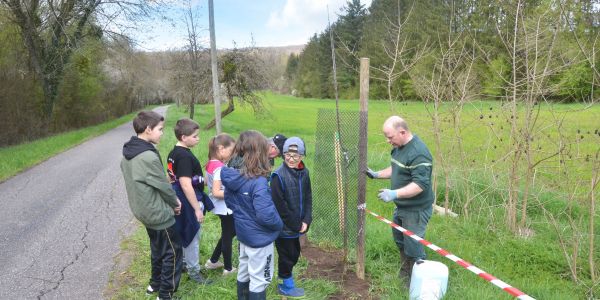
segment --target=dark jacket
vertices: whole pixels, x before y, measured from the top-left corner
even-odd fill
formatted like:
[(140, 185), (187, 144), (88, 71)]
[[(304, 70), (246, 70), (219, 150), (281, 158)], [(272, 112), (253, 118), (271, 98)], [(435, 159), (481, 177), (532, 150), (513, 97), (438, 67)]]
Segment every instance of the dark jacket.
[[(187, 248), (193, 240), (201, 226), (198, 222), (193, 208), (187, 199), (178, 180), (177, 182), (172, 183), (172, 187), (179, 199), (183, 199), (181, 214), (175, 216), (176, 222), (176, 229), (179, 233), (182, 239), (182, 245)], [(212, 210), (214, 206), (206, 194), (201, 189), (195, 189), (197, 201), (201, 202), (203, 206), (203, 212), (205, 215), (207, 210)]]
[(146, 227), (155, 230), (162, 230), (172, 226), (175, 222), (174, 213), (173, 209), (178, 205), (176, 195), (168, 181), (158, 152), (152, 144), (135, 136), (123, 146), (123, 158), (120, 165), (124, 179), (128, 197), (129, 205), (134, 216)]
[(312, 194), (311, 183), (308, 170), (301, 161), (298, 169), (293, 169), (287, 166), (284, 162), (271, 176), (271, 181), (272, 197), (276, 207), (284, 224), (280, 237), (287, 238), (292, 238), (299, 237), (301, 228), (303, 222), (310, 226), (312, 219)]
[(262, 177), (252, 178), (247, 178), (234, 169), (227, 167), (223, 167), (221, 171), (221, 180), (225, 188), (225, 192), (224, 199), (228, 208), (230, 208), (233, 212), (235, 228), (238, 240), (249, 247), (258, 248), (266, 246), (273, 242), (278, 237), (283, 225), (271, 198), (271, 193), (268, 185), (267, 178)]

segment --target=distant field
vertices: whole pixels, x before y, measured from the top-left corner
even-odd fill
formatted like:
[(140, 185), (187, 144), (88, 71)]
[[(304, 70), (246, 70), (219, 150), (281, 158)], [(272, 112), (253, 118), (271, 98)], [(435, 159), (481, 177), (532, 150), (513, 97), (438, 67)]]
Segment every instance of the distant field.
[[(424, 139), (436, 157), (436, 167), (438, 191), (438, 202), (443, 201), (444, 183), (436, 156), (441, 152), (449, 167), (451, 208), (460, 214), (465, 201), (466, 189), (472, 194), (470, 217), (446, 218), (435, 215), (430, 222), (427, 239), (538, 299), (583, 299), (600, 296), (599, 285), (594, 285), (588, 280), (590, 270), (586, 269), (587, 247), (582, 245), (579, 265), (582, 283), (577, 285), (570, 280), (568, 265), (557, 242), (559, 237), (546, 218), (544, 210), (559, 215), (568, 208), (581, 210), (583, 225), (587, 221), (585, 199), (581, 197), (569, 205), (563, 196), (574, 193), (559, 181), (577, 182), (581, 188), (590, 186), (587, 180), (591, 175), (590, 156), (598, 152), (600, 141), (599, 105), (584, 109), (583, 105), (541, 105), (535, 136), (535, 157), (544, 157), (559, 147), (559, 143), (568, 144), (569, 152), (540, 163), (535, 183), (537, 196), (530, 209), (528, 225), (535, 234), (527, 239), (516, 237), (505, 228), (503, 199), (506, 188), (503, 182), (510, 167), (509, 161), (502, 157), (510, 157), (510, 131), (506, 110), (497, 102), (477, 102), (465, 106), (460, 115), (461, 125), (456, 132), (452, 123), (451, 107), (443, 107), (440, 116), (443, 132), (441, 148), (436, 148), (430, 108), (419, 102), (396, 103), (392, 108), (388, 101), (370, 101), (369, 106), (369, 146), (368, 165), (375, 169), (388, 166), (390, 148), (380, 131), (382, 122), (391, 114), (399, 114), (408, 121), (412, 131)], [(245, 129), (256, 129), (269, 136), (279, 132), (289, 137), (296, 135), (306, 139), (309, 155), (306, 159), (309, 168), (314, 168), (313, 160), (316, 119), (318, 110), (324, 108), (335, 109), (335, 102), (331, 100), (307, 99), (271, 94), (266, 94), (265, 99), (270, 112), (269, 116), (254, 117), (249, 107), (237, 106), (237, 110), (223, 120), (223, 130), (235, 136)], [(397, 278), (399, 267), (399, 254), (392, 241), (389, 226), (367, 215), (366, 268), (372, 283), (371, 293), (385, 299), (406, 299), (408, 294)], [(441, 261), (450, 267), (450, 279), (446, 299), (512, 299), (508, 294), (459, 266), (427, 249), (429, 259)], [(141, 298), (148, 275), (147, 243), (141, 230), (133, 239), (125, 242), (124, 247), (138, 253), (128, 273), (129, 280), (113, 297), (118, 299)], [(235, 295), (235, 278), (219, 279), (219, 272), (209, 271), (208, 276), (218, 281), (215, 285), (205, 288), (183, 281), (180, 294), (190, 299), (206, 297), (231, 298)], [(376, 191), (388, 185), (387, 181), (368, 181), (368, 208), (390, 218), (394, 206), (380, 202), (376, 197)], [(201, 247), (202, 258), (204, 262), (219, 236), (218, 220), (210, 215), (204, 226)], [(170, 106), (165, 134), (160, 146), (161, 153), (165, 158), (175, 142), (171, 127), (177, 119), (188, 114), (181, 108)], [(322, 299), (337, 289), (334, 283), (308, 279), (302, 284), (307, 290), (308, 299)], [(201, 142), (193, 151), (205, 165), (207, 140), (215, 131), (201, 132)], [(196, 106), (196, 118), (202, 126), (212, 118), (213, 106)], [(358, 110), (358, 101), (342, 100), (339, 105), (342, 110)], [(301, 260), (299, 272), (304, 272), (306, 262)], [(269, 291), (270, 298), (274, 298), (275, 290), (273, 284)], [(555, 120), (561, 120), (560, 131), (555, 127)], [(596, 220), (596, 232), (600, 232), (600, 224)], [(460, 139), (463, 151), (457, 146)], [(583, 189), (574, 192), (585, 194)], [(597, 251), (594, 259), (600, 260)]]

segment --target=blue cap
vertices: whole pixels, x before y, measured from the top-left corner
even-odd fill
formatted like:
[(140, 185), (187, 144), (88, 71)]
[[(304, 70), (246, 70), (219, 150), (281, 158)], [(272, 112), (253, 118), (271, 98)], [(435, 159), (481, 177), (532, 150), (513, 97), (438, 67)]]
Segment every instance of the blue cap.
[[(285, 142), (283, 148), (283, 153), (292, 152), (296, 152), (301, 155), (305, 155), (305, 147), (304, 143), (301, 138), (297, 137), (289, 137)], [(295, 147), (297, 149), (294, 149), (294, 145)], [(289, 148), (291, 147), (292, 149)]]

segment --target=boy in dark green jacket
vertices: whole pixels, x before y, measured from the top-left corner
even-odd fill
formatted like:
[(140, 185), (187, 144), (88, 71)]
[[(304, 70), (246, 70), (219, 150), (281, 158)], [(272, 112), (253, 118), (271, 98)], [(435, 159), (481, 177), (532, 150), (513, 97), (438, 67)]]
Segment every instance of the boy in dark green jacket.
[(130, 207), (133, 214), (146, 228), (150, 240), (151, 254), (151, 278), (147, 290), (147, 294), (152, 294), (158, 291), (158, 299), (171, 299), (177, 289), (181, 275), (182, 263), (182, 256), (181, 239), (175, 228), (175, 220), (174, 215), (180, 212), (181, 204), (166, 177), (158, 151), (153, 145), (158, 144), (163, 133), (164, 118), (156, 112), (150, 111), (142, 111), (133, 119), (133, 126), (137, 136), (133, 136), (123, 147), (123, 158), (120, 165), (125, 182)]

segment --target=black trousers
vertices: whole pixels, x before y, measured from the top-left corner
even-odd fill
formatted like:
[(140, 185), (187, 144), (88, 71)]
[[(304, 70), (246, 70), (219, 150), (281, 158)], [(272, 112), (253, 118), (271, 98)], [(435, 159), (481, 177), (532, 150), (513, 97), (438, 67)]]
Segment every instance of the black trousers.
[(150, 285), (154, 291), (158, 290), (158, 296), (162, 299), (171, 299), (173, 295), (177, 290), (180, 281), (183, 262), (183, 256), (180, 236), (175, 229), (174, 225), (164, 230), (155, 230), (146, 228), (150, 240), (151, 256), (151, 274)]
[(235, 230), (234, 223), (233, 215), (217, 215), (220, 219), (221, 225), (221, 237), (216, 245), (210, 260), (215, 264), (218, 260), (222, 253), (223, 255), (224, 265), (224, 269), (228, 270), (232, 270), (232, 242), (233, 238), (236, 234)]
[(288, 278), (292, 276), (293, 267), (295, 266), (298, 261), (300, 255), (301, 249), (299, 238), (283, 238), (279, 237), (275, 242), (276, 247), (278, 254), (278, 274), (279, 278), (284, 279)]

